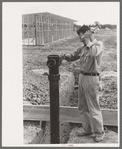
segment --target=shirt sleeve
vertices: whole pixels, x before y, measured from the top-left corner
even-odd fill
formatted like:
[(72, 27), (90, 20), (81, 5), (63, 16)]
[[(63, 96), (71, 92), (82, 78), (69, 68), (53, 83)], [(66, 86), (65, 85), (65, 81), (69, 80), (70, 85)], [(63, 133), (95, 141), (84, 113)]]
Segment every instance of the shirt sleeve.
[(97, 42), (99, 43), (96, 43), (90, 46), (92, 47), (88, 47), (90, 48), (90, 56), (96, 57), (100, 54), (101, 54), (103, 50), (103, 46), (102, 42)]
[(84, 47), (79, 47), (79, 48), (75, 50), (71, 53), (67, 54), (65, 54), (65, 59), (68, 61), (74, 61), (79, 59), (80, 58), (79, 54), (80, 54), (83, 48)]

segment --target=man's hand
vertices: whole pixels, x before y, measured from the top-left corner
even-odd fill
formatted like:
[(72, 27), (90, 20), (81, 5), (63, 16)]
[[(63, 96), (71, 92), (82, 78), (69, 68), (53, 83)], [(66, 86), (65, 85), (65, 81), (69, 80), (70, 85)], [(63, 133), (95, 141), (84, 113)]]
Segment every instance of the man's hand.
[(89, 39), (90, 40), (92, 36), (92, 33), (89, 31), (88, 31), (84, 34), (84, 38)]
[(88, 31), (84, 34), (84, 38), (86, 46), (90, 47), (92, 43), (91, 41), (92, 33), (89, 31)]
[(69, 54), (66, 54), (64, 58), (66, 60), (69, 62), (70, 60), (71, 59)]
[(61, 63), (65, 58), (65, 54), (62, 52), (59, 56), (59, 62), (61, 65)]

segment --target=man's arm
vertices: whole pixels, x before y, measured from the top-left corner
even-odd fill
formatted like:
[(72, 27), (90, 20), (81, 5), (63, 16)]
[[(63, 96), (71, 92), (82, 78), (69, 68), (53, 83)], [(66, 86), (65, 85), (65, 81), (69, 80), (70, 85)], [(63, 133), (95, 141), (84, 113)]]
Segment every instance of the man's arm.
[(102, 54), (103, 48), (103, 43), (100, 41), (94, 44), (89, 44), (89, 46), (86, 46), (89, 48), (90, 52), (90, 56), (95, 57), (97, 57), (101, 52)]
[[(100, 41), (96, 41), (96, 39), (93, 39), (93, 37), (91, 33), (90, 32), (86, 32), (88, 33), (85, 33), (84, 37), (87, 49), (88, 47), (90, 51), (90, 56), (95, 57), (97, 56), (102, 52), (103, 48), (103, 43)], [(92, 42), (91, 40), (92, 38)]]
[(72, 52), (68, 54), (65, 54), (65, 55), (64, 59), (68, 61), (74, 61), (79, 59), (80, 58), (79, 54), (80, 54), (83, 48), (84, 47), (81, 47)]

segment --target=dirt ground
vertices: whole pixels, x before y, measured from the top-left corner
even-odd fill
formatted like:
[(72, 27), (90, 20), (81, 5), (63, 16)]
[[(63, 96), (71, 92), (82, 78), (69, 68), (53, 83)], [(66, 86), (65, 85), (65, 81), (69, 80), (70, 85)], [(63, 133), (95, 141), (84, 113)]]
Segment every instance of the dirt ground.
[[(80, 46), (81, 46), (81, 43), (76, 34), (73, 35), (73, 36), (51, 43), (46, 44), (45, 46), (35, 47), (23, 47), (23, 104), (49, 104), (49, 90), (47, 72), (48, 74), (48, 68), (46, 64), (48, 55), (56, 54), (60, 55), (60, 53), (68, 53), (73, 51)], [(102, 72), (101, 74), (102, 78), (101, 83), (103, 87), (102, 88), (100, 100), (100, 104), (101, 108), (114, 109), (118, 109), (117, 88), (117, 39), (116, 30), (105, 30), (100, 29), (99, 33), (95, 34), (94, 35), (97, 39), (103, 42), (104, 46), (103, 56), (102, 61)], [(74, 62), (67, 62), (65, 59), (60, 66), (59, 68), (59, 72), (64, 72), (66, 71), (73, 72), (75, 77), (75, 87), (78, 83), (79, 67), (80, 64), (78, 60)], [(76, 86), (70, 100), (70, 105), (68, 106), (77, 106), (78, 100), (78, 90)], [(37, 77), (32, 70), (34, 70), (35, 69), (44, 69), (45, 73), (43, 77)]]
[[(49, 103), (49, 94), (48, 79), (46, 74), (42, 77), (41, 78), (35, 75), (32, 71), (34, 69), (44, 69), (46, 73), (47, 71), (48, 73), (48, 68), (46, 64), (47, 60), (47, 56), (52, 54), (56, 54), (60, 55), (60, 53), (68, 53), (73, 51), (80, 46), (81, 46), (81, 42), (80, 41), (76, 35), (73, 36), (65, 39), (64, 39), (51, 43), (47, 44), (43, 47), (31, 47), (23, 48), (23, 85), (24, 83), (23, 91), (23, 95), (24, 103), (28, 103), (30, 102), (33, 104), (45, 104)], [(100, 101), (101, 108), (117, 109), (118, 104), (117, 97), (117, 50), (116, 31), (114, 30), (100, 30), (99, 33), (93, 35), (97, 38), (97, 39), (103, 41), (104, 46), (102, 68), (102, 74), (101, 72), (102, 80), (102, 86), (103, 86), (101, 94)], [(79, 84), (78, 83), (79, 67), (80, 64), (78, 60), (74, 62), (68, 62), (64, 60), (59, 68), (59, 72), (69, 71), (74, 73), (75, 77), (75, 85)], [(77, 106), (77, 88), (76, 90), (75, 88), (73, 97), (71, 99), (71, 106)]]

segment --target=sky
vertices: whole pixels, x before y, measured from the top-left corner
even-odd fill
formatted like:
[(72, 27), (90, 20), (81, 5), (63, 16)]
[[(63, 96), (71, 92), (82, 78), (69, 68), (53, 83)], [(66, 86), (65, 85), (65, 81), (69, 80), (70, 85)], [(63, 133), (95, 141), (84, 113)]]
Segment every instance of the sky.
[(100, 22), (102, 24), (116, 24), (118, 23), (119, 15), (119, 2), (20, 2), (22, 3), (16, 2), (18, 3), (9, 3), (8, 7), (11, 7), (11, 11), (14, 7), (14, 9), (17, 9), (17, 11), (21, 11), (22, 14), (36, 13), (43, 12), (47, 12), (51, 13), (65, 17), (75, 20), (77, 20), (76, 24), (82, 25), (83, 24), (88, 24), (86, 25), (92, 24), (96, 21)]

